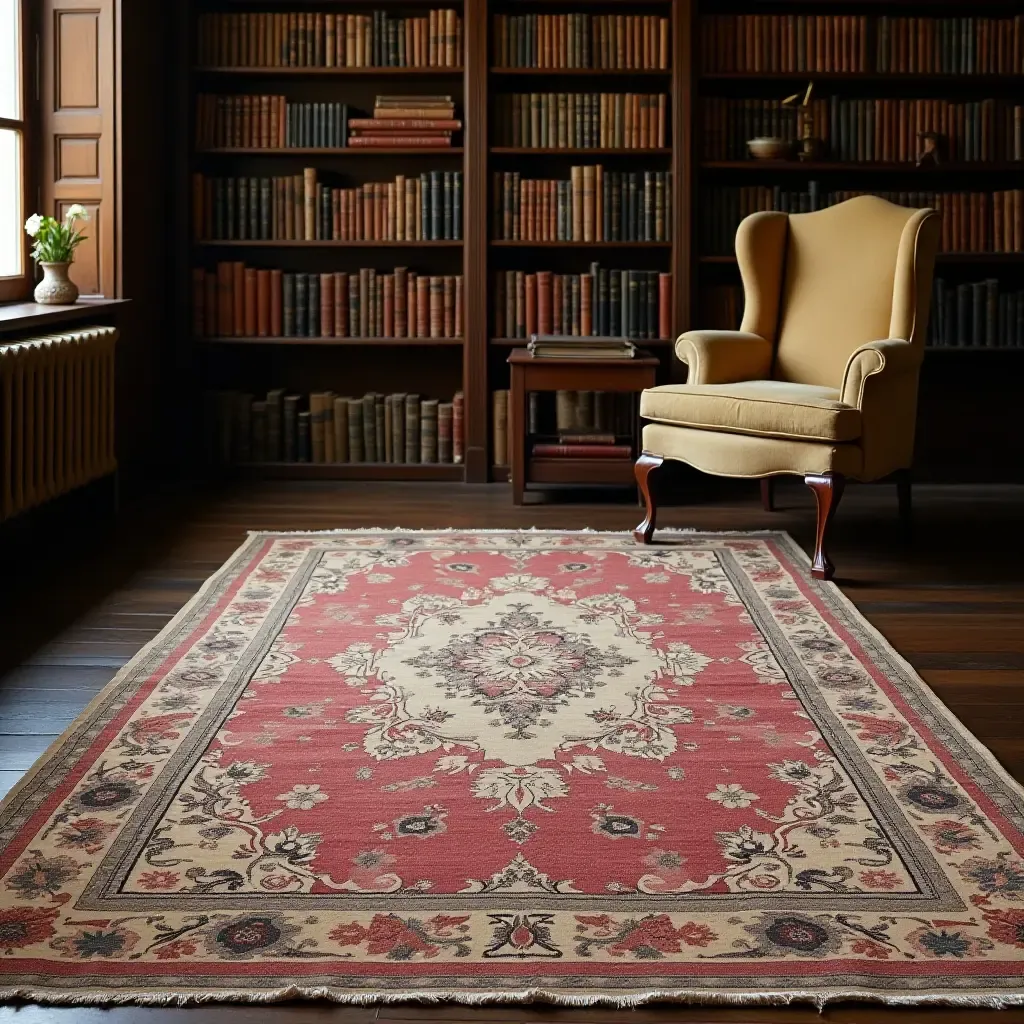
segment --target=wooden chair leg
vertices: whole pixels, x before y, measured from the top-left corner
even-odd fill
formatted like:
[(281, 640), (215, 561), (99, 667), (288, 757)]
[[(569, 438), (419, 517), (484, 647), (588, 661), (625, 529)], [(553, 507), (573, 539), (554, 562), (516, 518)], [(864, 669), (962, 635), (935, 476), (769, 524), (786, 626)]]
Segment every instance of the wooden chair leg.
[(911, 473), (910, 469), (903, 469), (896, 472), (896, 481), (899, 515), (902, 531), (905, 537), (910, 537), (912, 526), (912, 487)]
[(645, 519), (636, 528), (633, 533), (635, 541), (640, 544), (650, 544), (655, 528), (657, 509), (656, 480), (657, 474), (665, 461), (660, 457), (643, 452), (635, 464), (635, 474), (637, 485), (642, 495), (646, 511)]
[(834, 573), (834, 566), (828, 557), (826, 550), (826, 542), (830, 523), (841, 498), (845, 484), (845, 477), (839, 473), (828, 473), (820, 475), (809, 475), (805, 477), (805, 482), (812, 491), (816, 499), (817, 513), (816, 538), (811, 570), (813, 578), (825, 580), (831, 579)]
[(770, 512), (774, 511), (774, 478), (770, 477), (765, 477), (760, 480), (760, 489), (762, 505), (764, 510)]

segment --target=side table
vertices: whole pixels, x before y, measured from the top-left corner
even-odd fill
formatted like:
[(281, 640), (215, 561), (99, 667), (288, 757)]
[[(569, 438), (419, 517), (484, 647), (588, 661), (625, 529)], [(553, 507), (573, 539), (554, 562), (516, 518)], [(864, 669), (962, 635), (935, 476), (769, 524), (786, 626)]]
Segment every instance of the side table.
[(530, 391), (577, 391), (638, 392), (655, 385), (659, 360), (648, 352), (638, 350), (633, 359), (601, 359), (533, 357), (524, 349), (516, 349), (509, 356), (511, 383), (509, 401), (509, 429), (511, 433), (511, 478), (513, 503), (523, 504), (524, 491), (529, 484), (569, 483), (631, 485), (634, 479), (633, 466), (639, 451), (639, 418), (633, 424), (631, 458), (532, 458), (528, 450), (527, 425), (527, 396)]

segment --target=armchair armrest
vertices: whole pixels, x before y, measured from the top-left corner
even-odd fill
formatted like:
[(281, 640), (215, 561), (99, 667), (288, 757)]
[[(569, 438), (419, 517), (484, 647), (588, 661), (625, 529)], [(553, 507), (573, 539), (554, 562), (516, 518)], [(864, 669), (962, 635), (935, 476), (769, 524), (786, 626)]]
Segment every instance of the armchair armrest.
[(765, 339), (755, 334), (742, 332), (706, 330), (687, 332), (679, 337), (675, 346), (676, 357), (688, 365), (688, 384), (720, 384), (767, 378), (770, 372), (773, 352), (771, 344)]
[(841, 402), (856, 408), (862, 408), (866, 382), (870, 376), (887, 371), (887, 376), (918, 370), (923, 356), (919, 347), (900, 339), (886, 339), (866, 343), (852, 353), (845, 367), (841, 391)]

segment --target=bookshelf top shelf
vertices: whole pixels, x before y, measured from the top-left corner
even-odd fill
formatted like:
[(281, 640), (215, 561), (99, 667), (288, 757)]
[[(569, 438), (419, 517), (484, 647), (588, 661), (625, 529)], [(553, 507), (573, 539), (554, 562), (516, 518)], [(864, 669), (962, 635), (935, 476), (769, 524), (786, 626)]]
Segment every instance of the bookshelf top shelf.
[(491, 67), (491, 74), (499, 76), (554, 76), (559, 77), (568, 76), (575, 77), (579, 76), (628, 77), (642, 76), (647, 77), (666, 77), (671, 75), (671, 69), (633, 69), (575, 68), (525, 67), (508, 68), (502, 67)]
[(581, 156), (618, 156), (627, 157), (661, 155), (670, 155), (673, 151), (669, 148), (632, 148), (602, 148), (598, 147), (580, 148), (556, 147), (492, 147), (490, 151), (492, 155), (552, 155)]
[[(981, 252), (947, 253), (938, 253), (936, 258), (938, 262), (950, 264), (962, 263), (993, 264), (1024, 264), (1024, 252), (1005, 252), (997, 253)], [(725, 255), (702, 255), (698, 257), (698, 263), (705, 264), (733, 265), (737, 262), (735, 256)]]
[(762, 160), (749, 159), (730, 161), (704, 161), (699, 166), (703, 170), (759, 171), (832, 172), (905, 173), (912, 174), (922, 179), (944, 173), (961, 173), (1024, 172), (1024, 161), (984, 161), (943, 163), (936, 167), (918, 167), (914, 162), (836, 161), (812, 161)]
[(920, 84), (959, 84), (1024, 85), (1024, 74), (982, 74), (887, 72), (872, 71), (856, 72), (776, 71), (761, 71), (747, 70), (728, 72), (703, 72), (698, 75), (698, 80), (704, 82), (748, 82), (752, 83), (806, 81), (813, 79), (816, 83), (873, 82)]
[(315, 66), (295, 67), (285, 66), (197, 66), (193, 70), (198, 74), (278, 76), (343, 76), (358, 77), (397, 76), (415, 77), (430, 76), (455, 76), (462, 75), (464, 71), (463, 67), (434, 66), (416, 67), (365, 66), (361, 67)]

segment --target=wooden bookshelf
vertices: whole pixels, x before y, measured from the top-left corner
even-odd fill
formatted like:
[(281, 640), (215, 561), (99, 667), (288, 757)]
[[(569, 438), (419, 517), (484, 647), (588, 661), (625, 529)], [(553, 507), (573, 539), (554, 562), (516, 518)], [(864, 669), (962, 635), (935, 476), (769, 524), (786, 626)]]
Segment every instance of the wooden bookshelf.
[[(780, 100), (813, 79), (816, 97), (1024, 102), (1024, 73), (961, 73), (878, 70), (826, 71), (721, 70), (708, 64), (701, 38), (705, 19), (725, 15), (857, 15), (869, 22), (868, 57), (873, 55), (874, 26), (880, 17), (997, 17), (1018, 12), (1012, 3), (993, 0), (975, 7), (963, 0), (838, 0), (825, 11), (818, 0), (458, 0), (317, 0), (310, 10), (422, 16), (432, 8), (453, 7), (462, 19), (462, 64), (436, 67), (236, 67), (198, 59), (197, 17), (210, 12), (280, 12), (306, 8), (283, 0), (190, 0), (183, 6), (178, 44), (187, 55), (180, 77), (180, 252), (177, 258), (181, 339), (199, 388), (234, 388), (255, 394), (280, 385), (309, 391), (321, 367), (320, 388), (346, 394), (348, 374), (382, 393), (397, 392), (421, 378), (424, 393), (447, 401), (458, 388), (464, 392), (464, 461), (461, 465), (267, 464), (234, 467), (245, 475), (313, 479), (499, 480), (508, 473), (494, 462), (492, 393), (508, 387), (507, 353), (527, 339), (507, 337), (496, 321), (496, 274), (510, 272), (585, 275), (591, 266), (672, 274), (670, 337), (636, 339), (660, 359), (659, 381), (669, 380), (674, 338), (686, 328), (726, 326), (709, 321), (704, 297), (717, 288), (738, 286), (735, 256), (702, 247), (703, 188), (774, 185), (799, 192), (807, 180), (822, 180), (822, 190), (992, 192), (1020, 187), (1024, 160), (1004, 155), (985, 161), (948, 156), (938, 167), (916, 168), (914, 161), (835, 159), (829, 147), (817, 161), (756, 161), (742, 154), (715, 160), (704, 153), (703, 100)], [(228, 336), (196, 337), (191, 327), (188, 270), (197, 264), (211, 269), (221, 260), (309, 273), (373, 268), (387, 274), (398, 264), (425, 275), (462, 275), (462, 331), (458, 338)], [(349, 186), (433, 170), (462, 171), (462, 238), (437, 241), (227, 240), (191, 242), (188, 174), (228, 177), (300, 174), (306, 166)], [(450, 148), (260, 147), (239, 146), (197, 147), (191, 135), (198, 93), (274, 94), (295, 102), (347, 103), (354, 117), (370, 112), (375, 94), (452, 94), (463, 128)], [(516, 241), (492, 237), (494, 173), (515, 170), (525, 179), (568, 179), (571, 166), (595, 164), (614, 172), (667, 171), (671, 188), (670, 242)], [(565, 14), (658, 16), (669, 19), (667, 68), (501, 67), (494, 18), (499, 15)], [(511, 93), (598, 93), (666, 94), (665, 145), (638, 148), (510, 145), (496, 115), (497, 99)], [(941, 252), (938, 272), (952, 284), (994, 277), (1005, 290), (1024, 290), (1024, 252)], [(933, 352), (1008, 352), (1016, 347), (959, 346), (929, 348)]]

